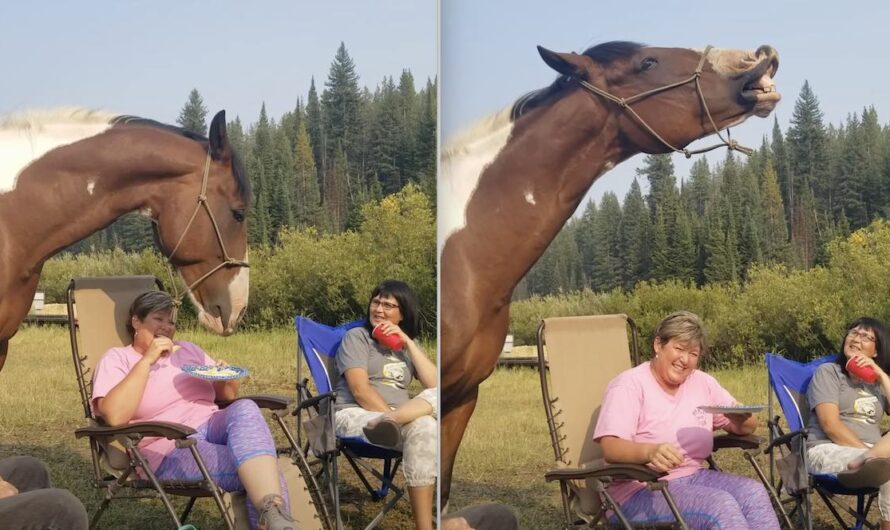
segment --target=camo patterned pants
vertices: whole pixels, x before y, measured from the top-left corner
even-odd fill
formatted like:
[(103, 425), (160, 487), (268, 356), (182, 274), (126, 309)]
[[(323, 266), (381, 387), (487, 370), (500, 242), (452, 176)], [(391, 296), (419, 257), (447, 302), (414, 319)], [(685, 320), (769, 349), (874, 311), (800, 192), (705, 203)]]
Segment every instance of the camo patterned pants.
[[(435, 484), (437, 475), (437, 441), (438, 391), (435, 387), (424, 390), (414, 398), (426, 401), (434, 408), (431, 415), (421, 417), (407, 424), (401, 426), (403, 461), (403, 471), (408, 487), (421, 487)], [(382, 413), (369, 411), (358, 407), (352, 407), (337, 411), (335, 417), (336, 433), (340, 436), (365, 438), (362, 430), (368, 422), (382, 415)]]

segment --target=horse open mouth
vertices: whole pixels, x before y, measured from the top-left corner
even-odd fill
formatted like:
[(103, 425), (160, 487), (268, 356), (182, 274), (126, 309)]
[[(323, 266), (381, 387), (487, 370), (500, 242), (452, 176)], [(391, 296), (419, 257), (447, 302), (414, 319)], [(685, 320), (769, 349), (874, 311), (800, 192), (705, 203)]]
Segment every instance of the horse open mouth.
[(778, 68), (778, 58), (774, 56), (764, 59), (746, 75), (740, 94), (741, 99), (748, 104), (754, 104), (754, 114), (761, 117), (768, 115), (775, 107), (781, 97), (776, 87), (773, 77)]

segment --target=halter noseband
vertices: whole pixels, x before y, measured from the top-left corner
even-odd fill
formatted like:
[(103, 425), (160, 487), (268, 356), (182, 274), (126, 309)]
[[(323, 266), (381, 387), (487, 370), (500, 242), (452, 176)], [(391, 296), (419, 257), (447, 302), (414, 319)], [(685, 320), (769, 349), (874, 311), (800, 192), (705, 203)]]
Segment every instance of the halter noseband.
[[(687, 79), (660, 87), (625, 98), (620, 98), (601, 89), (582, 79), (579, 79), (579, 84), (593, 94), (598, 95), (615, 103), (630, 114), (638, 123), (663, 144), (673, 151), (682, 153), (688, 158), (695, 154), (703, 153), (724, 146), (731, 150), (735, 150), (748, 155), (752, 154), (755, 150), (741, 145), (735, 140), (729, 138), (729, 131), (727, 127), (727, 138), (724, 138), (714, 121), (711, 114), (701, 87), (700, 79), (706, 58), (713, 46), (707, 45), (694, 73)], [(630, 105), (635, 102), (655, 94), (685, 85), (693, 81), (698, 94), (709, 121), (721, 142), (706, 148), (695, 150), (679, 149), (670, 144), (653, 129), (634, 111)]]
[[(211, 158), (209, 146), (205, 161), (200, 194), (197, 198), (197, 205), (179, 239), (167, 258), (166, 266), (171, 283), (171, 287), (173, 291), (172, 296), (174, 302), (173, 319), (176, 320), (179, 308), (182, 304), (182, 297), (187, 293), (191, 293), (200, 284), (220, 269), (226, 267), (239, 267), (250, 268), (247, 261), (234, 259), (228, 254), (215, 217), (207, 202), (206, 196)], [(186, 291), (180, 292), (176, 285), (173, 270), (173, 257), (180, 246), (202, 207), (207, 212), (224, 258), (219, 264), (190, 284), (186, 286)], [(158, 236), (160, 242), (160, 230), (159, 222), (153, 219)]]

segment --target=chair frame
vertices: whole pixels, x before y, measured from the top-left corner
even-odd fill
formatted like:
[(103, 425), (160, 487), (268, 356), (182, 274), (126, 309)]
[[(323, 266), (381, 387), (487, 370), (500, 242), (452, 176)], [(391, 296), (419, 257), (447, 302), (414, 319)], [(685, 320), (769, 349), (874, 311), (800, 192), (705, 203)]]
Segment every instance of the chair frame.
[[(94, 487), (105, 491), (102, 503), (90, 519), (90, 528), (95, 528), (101, 516), (112, 500), (151, 498), (160, 499), (177, 528), (184, 524), (198, 498), (212, 497), (228, 529), (235, 530), (236, 524), (231, 497), (214, 483), (193, 439), (187, 438), (197, 431), (187, 426), (170, 422), (139, 422), (117, 427), (108, 426), (93, 414), (90, 404), (92, 393), (91, 369), (84, 367), (88, 355), (82, 355), (78, 337), (79, 324), (75, 314), (77, 288), (92, 284), (96, 288), (103, 288), (99, 284), (117, 281), (144, 282), (146, 288), (154, 287), (163, 291), (163, 282), (152, 276), (130, 276), (124, 277), (77, 278), (70, 281), (67, 291), (67, 302), (71, 348), (84, 415), (89, 425), (75, 430), (76, 438), (88, 437), (90, 445)], [(140, 439), (157, 436), (173, 440), (179, 448), (188, 447), (204, 479), (196, 481), (172, 480), (158, 480), (138, 446)], [(292, 464), (297, 466), (305, 480), (309, 480), (307, 487), (313, 503), (322, 510), (324, 530), (331, 530), (326, 508), (321, 500), (318, 486), (309, 470), (309, 466), (284, 420), (289, 413), (288, 407), (293, 401), (280, 396), (262, 394), (240, 397), (235, 400), (216, 402), (221, 409), (239, 399), (251, 399), (262, 409), (269, 409), (288, 441), (289, 447), (278, 450), (280, 457), (289, 457)], [(119, 474), (103, 470), (104, 445), (113, 439), (122, 444), (130, 460)], [(188, 497), (188, 501), (182, 513), (178, 515), (170, 499), (170, 495)], [(147, 478), (138, 478), (134, 473), (140, 468)]]
[[(297, 316), (294, 320), (298, 335), (297, 340), (298, 355), (297, 364), (297, 404), (293, 413), (296, 417), (296, 428), (298, 445), (308, 460), (314, 449), (322, 455), (315, 457), (321, 466), (315, 476), (316, 480), (323, 479), (335, 516), (332, 526), (337, 530), (343, 530), (339, 490), (339, 468), (337, 462), (339, 456), (343, 456), (352, 468), (373, 500), (378, 501), (385, 499), (392, 492), (392, 496), (363, 530), (370, 530), (378, 526), (385, 516), (404, 495), (405, 491), (394, 483), (402, 458), (402, 452), (375, 446), (360, 438), (336, 437), (336, 446), (329, 450), (310, 448), (308, 437), (303, 437), (303, 421), (318, 416), (324, 416), (331, 433), (335, 431), (333, 408), (336, 397), (332, 376), (326, 372), (326, 385), (329, 391), (314, 395), (309, 387), (309, 378), (303, 378), (301, 357), (309, 365), (309, 355), (299, 337), (301, 321), (328, 327), (303, 316)], [(368, 458), (382, 460), (382, 470), (377, 469), (366, 461)], [(380, 482), (380, 487), (374, 487), (368, 479), (367, 472)], [(357, 327), (361, 321), (354, 321), (342, 326)], [(310, 371), (315, 387), (320, 388), (314, 375)]]

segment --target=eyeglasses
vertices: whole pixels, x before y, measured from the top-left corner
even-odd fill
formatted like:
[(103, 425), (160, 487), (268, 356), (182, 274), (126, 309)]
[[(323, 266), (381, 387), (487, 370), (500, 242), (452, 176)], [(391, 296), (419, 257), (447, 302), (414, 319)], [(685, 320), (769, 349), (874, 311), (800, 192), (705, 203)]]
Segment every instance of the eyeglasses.
[(875, 342), (877, 337), (870, 335), (867, 331), (859, 330), (855, 330), (855, 329), (848, 332), (847, 336), (853, 338), (857, 338), (864, 342)]
[(370, 304), (372, 308), (375, 307), (381, 307), (385, 312), (389, 312), (399, 308), (399, 305), (391, 303), (386, 301), (382, 301), (377, 299), (373, 299)]

